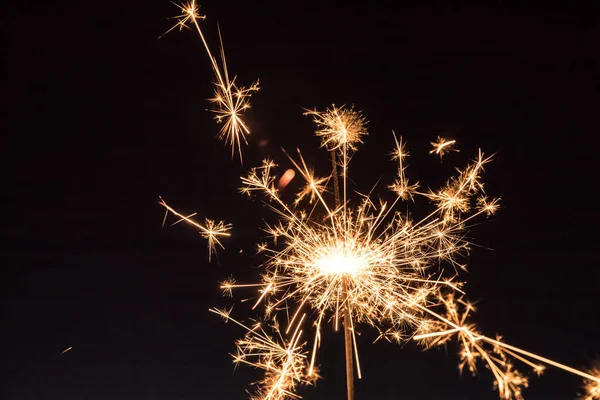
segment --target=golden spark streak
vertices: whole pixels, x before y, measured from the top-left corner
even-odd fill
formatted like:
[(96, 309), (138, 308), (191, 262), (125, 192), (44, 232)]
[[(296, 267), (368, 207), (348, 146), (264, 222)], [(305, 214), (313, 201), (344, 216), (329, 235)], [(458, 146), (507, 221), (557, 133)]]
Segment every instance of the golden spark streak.
[(409, 182), (405, 175), (405, 171), (407, 167), (404, 160), (409, 154), (405, 149), (405, 145), (401, 137), (399, 141), (394, 131), (393, 134), (396, 147), (392, 155), (392, 159), (397, 160), (398, 162), (397, 178), (394, 183), (387, 187), (398, 195), (398, 199), (405, 200), (413, 200), (413, 194), (419, 188), (418, 182), (415, 184), (409, 184)]
[(217, 137), (231, 146), (232, 158), (237, 150), (242, 163), (242, 143), (247, 144), (246, 137), (250, 134), (250, 130), (244, 119), (244, 114), (250, 107), (250, 97), (260, 89), (258, 80), (248, 87), (237, 86), (235, 82), (236, 76), (230, 79), (228, 71), (220, 28), (218, 32), (220, 41), (221, 66), (213, 55), (197, 20), (205, 19), (205, 16), (199, 16), (198, 7), (195, 0), (191, 0), (187, 3), (175, 4), (183, 13), (173, 18), (179, 19), (177, 23), (165, 33), (161, 37), (178, 27), (181, 30), (191, 22), (194, 26), (203, 44), (209, 58), (215, 75), (214, 90), (214, 97), (208, 100), (213, 104), (212, 112), (216, 121), (223, 124)]
[[(478, 359), (483, 360), (494, 375), (496, 379), (495, 385), (498, 389), (501, 399), (523, 399), (521, 389), (528, 386), (528, 380), (519, 372), (514, 370), (511, 358), (521, 362), (532, 368), (538, 375), (542, 373), (544, 369), (542, 365), (534, 363), (533, 360), (555, 367), (584, 378), (590, 382), (586, 387), (587, 392), (593, 394), (594, 387), (600, 386), (600, 377), (576, 369), (530, 352), (505, 343), (498, 339), (492, 339), (477, 332), (474, 325), (465, 323), (469, 314), (473, 310), (473, 306), (461, 299), (455, 300), (453, 294), (438, 298), (446, 310), (445, 315), (438, 314), (430, 308), (422, 310), (437, 319), (433, 320), (424, 320), (418, 331), (424, 332), (416, 335), (412, 339), (422, 342), (426, 347), (445, 344), (453, 335), (457, 335), (462, 347), (460, 369), (467, 365), (472, 373), (476, 373), (476, 363)], [(492, 345), (491, 349), (484, 348), (485, 344)], [(458, 312), (461, 307), (466, 309), (462, 312)]]
[(430, 155), (434, 153), (439, 155), (441, 160), (445, 152), (452, 151), (458, 152), (458, 149), (453, 149), (452, 146), (456, 144), (456, 140), (448, 140), (444, 138), (438, 136), (438, 140), (435, 142), (431, 142), (432, 147), (433, 145), (433, 150), (430, 151)]
[(592, 375), (597, 379), (588, 381), (584, 387), (586, 391), (585, 396), (580, 399), (585, 400), (596, 400), (600, 399), (600, 367), (595, 367), (588, 372)]
[(222, 249), (225, 249), (219, 239), (221, 237), (229, 237), (232, 226), (231, 224), (227, 224), (223, 221), (216, 222), (207, 218), (205, 220), (205, 225), (199, 224), (190, 218), (196, 213), (185, 216), (179, 213), (171, 207), (161, 198), (160, 199), (159, 204), (163, 206), (166, 210), (163, 222), (163, 228), (169, 213), (171, 213), (180, 219), (170, 225), (172, 226), (181, 222), (184, 221), (194, 226), (200, 230), (200, 234), (208, 241), (208, 260), (211, 261), (211, 255), (216, 253), (216, 246), (218, 246)]
[(255, 383), (260, 387), (252, 398), (267, 400), (281, 400), (291, 398), (301, 398), (294, 392), (299, 385), (311, 385), (318, 376), (307, 376), (306, 354), (303, 350), (305, 343), (299, 342), (302, 332), (298, 326), (289, 339), (284, 339), (279, 330), (279, 326), (275, 319), (271, 327), (279, 340), (274, 340), (263, 328), (261, 324), (257, 323), (251, 328), (232, 318), (230, 312), (214, 308), (208, 310), (234, 323), (245, 329), (246, 333), (243, 339), (236, 341), (237, 352), (233, 357), (235, 364), (243, 363), (265, 371), (265, 377), (260, 381)]

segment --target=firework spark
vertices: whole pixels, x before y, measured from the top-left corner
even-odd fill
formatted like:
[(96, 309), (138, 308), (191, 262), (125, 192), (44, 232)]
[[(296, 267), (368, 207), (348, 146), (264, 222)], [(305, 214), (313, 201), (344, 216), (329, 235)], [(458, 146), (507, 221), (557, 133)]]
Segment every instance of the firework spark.
[(212, 254), (216, 254), (216, 246), (219, 246), (222, 250), (224, 247), (218, 238), (223, 237), (229, 237), (232, 226), (231, 224), (227, 224), (223, 221), (216, 222), (213, 220), (206, 218), (204, 226), (190, 219), (197, 214), (195, 213), (188, 215), (182, 215), (171, 207), (161, 198), (160, 199), (159, 204), (163, 206), (166, 210), (163, 222), (163, 228), (169, 213), (170, 213), (180, 218), (171, 225), (172, 226), (184, 221), (198, 228), (203, 238), (207, 239), (208, 243), (208, 260), (211, 261)]
[(244, 119), (244, 114), (250, 107), (250, 97), (260, 89), (258, 80), (248, 87), (239, 86), (235, 83), (236, 77), (230, 78), (228, 71), (221, 34), (219, 29), (221, 64), (219, 65), (208, 44), (198, 22), (206, 18), (198, 13), (199, 8), (195, 0), (185, 3), (175, 4), (181, 10), (181, 14), (173, 18), (178, 20), (176, 24), (165, 33), (166, 34), (176, 28), (182, 29), (193, 25), (199, 36), (209, 57), (215, 77), (214, 88), (214, 97), (209, 99), (213, 106), (210, 110), (214, 115), (215, 120), (222, 125), (218, 137), (230, 146), (233, 158), (237, 150), (242, 163), (242, 143), (247, 144), (247, 137), (251, 132)]
[(395, 150), (391, 154), (393, 160), (397, 160), (398, 163), (397, 178), (394, 183), (388, 186), (389, 189), (396, 193), (399, 199), (406, 201), (407, 200), (413, 200), (413, 195), (419, 187), (418, 182), (414, 184), (410, 184), (405, 174), (406, 167), (405, 158), (410, 155), (405, 149), (405, 144), (401, 137), (399, 141), (394, 132), (393, 133), (396, 146)]
[(590, 382), (586, 386), (589, 396), (586, 400), (596, 399), (598, 395), (597, 391), (600, 386), (600, 380), (596, 370), (587, 373), (508, 344), (504, 343), (500, 337), (493, 339), (480, 334), (474, 324), (468, 322), (468, 315), (476, 309), (469, 303), (461, 299), (455, 299), (453, 293), (445, 296), (439, 294), (439, 304), (446, 310), (443, 315), (435, 312), (432, 307), (423, 311), (434, 319), (423, 319), (413, 339), (419, 341), (427, 348), (447, 343), (453, 336), (457, 336), (460, 347), (460, 371), (466, 366), (474, 375), (477, 370), (477, 362), (482, 361), (495, 377), (494, 387), (498, 390), (501, 399), (512, 400), (523, 400), (522, 389), (528, 386), (528, 378), (514, 368), (515, 363), (520, 363), (530, 368), (539, 376), (545, 369), (545, 365), (552, 366), (582, 377)]
[(205, 16), (198, 14), (199, 8), (194, 0), (187, 3), (179, 3), (181, 4), (173, 3), (173, 4), (180, 9), (181, 14), (170, 18), (171, 19), (175, 19), (178, 21), (172, 27), (159, 37), (159, 39), (163, 37), (175, 29), (183, 30), (185, 28), (189, 28), (188, 23), (193, 21), (205, 19)]
[(317, 136), (322, 137), (322, 145), (329, 150), (340, 149), (344, 146), (351, 150), (356, 150), (356, 145), (362, 142), (362, 136), (367, 135), (366, 125), (367, 123), (364, 117), (358, 112), (354, 111), (353, 107), (347, 108), (344, 106), (339, 107), (333, 106), (324, 111), (308, 110), (304, 114), (313, 116), (313, 120), (319, 128), (316, 132)]
[(600, 366), (594, 368), (589, 371), (589, 374), (594, 376), (597, 380), (592, 380), (586, 381), (585, 388), (586, 392), (582, 400), (596, 400), (600, 399)]
[[(459, 368), (462, 372), (465, 365), (474, 376), (477, 371), (477, 361), (482, 360), (495, 377), (494, 387), (498, 390), (501, 399), (511, 399), (522, 400), (522, 389), (528, 386), (528, 379), (521, 373), (514, 369), (513, 359), (523, 362), (533, 369), (537, 374), (541, 374), (545, 368), (541, 365), (534, 363), (527, 359), (502, 347), (502, 343), (499, 338), (491, 343), (486, 341), (487, 338), (479, 334), (475, 325), (467, 322), (467, 318), (471, 312), (475, 310), (471, 304), (461, 299), (457, 299), (451, 294), (444, 297), (440, 296), (440, 303), (446, 308), (446, 316), (439, 316), (434, 320), (424, 319), (417, 332), (423, 332), (416, 335), (414, 339), (419, 341), (428, 348), (444, 344), (456, 333), (460, 347), (460, 359)], [(464, 312), (459, 312), (459, 307), (464, 307)]]
[(452, 148), (456, 144), (456, 140), (448, 140), (444, 138), (438, 136), (437, 142), (430, 142), (433, 147), (429, 154), (434, 154), (434, 153), (439, 155), (441, 160), (446, 152), (453, 151), (457, 152), (460, 150)]
[(236, 354), (232, 355), (235, 364), (246, 364), (265, 371), (265, 377), (257, 383), (258, 389), (251, 398), (265, 400), (282, 400), (292, 398), (301, 398), (295, 392), (297, 386), (313, 384), (317, 376), (307, 377), (306, 372), (307, 356), (304, 350), (305, 342), (299, 342), (303, 331), (296, 329), (287, 341), (282, 335), (276, 320), (272, 322), (271, 327), (275, 332), (277, 339), (273, 339), (273, 335), (267, 334), (263, 328), (262, 324), (257, 322), (251, 328), (230, 317), (231, 310), (221, 310), (214, 308), (209, 310), (219, 315), (227, 321), (231, 321), (245, 329), (246, 333), (243, 338), (236, 341)]

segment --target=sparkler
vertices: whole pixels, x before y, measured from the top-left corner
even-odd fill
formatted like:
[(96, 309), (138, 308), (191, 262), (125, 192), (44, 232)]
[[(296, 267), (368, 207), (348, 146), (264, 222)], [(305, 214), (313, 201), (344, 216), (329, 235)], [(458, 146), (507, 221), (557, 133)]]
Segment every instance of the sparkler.
[[(246, 336), (237, 342), (234, 362), (246, 364), (265, 370), (265, 375), (254, 398), (263, 400), (297, 398), (296, 386), (310, 384), (317, 378), (316, 361), (325, 326), (331, 324), (336, 331), (343, 320), (347, 354), (348, 399), (353, 399), (354, 362), (358, 378), (362, 376), (356, 340), (356, 328), (361, 325), (371, 326), (379, 332), (379, 339), (402, 343), (412, 338), (429, 347), (443, 344), (456, 337), (461, 348), (459, 368), (476, 372), (478, 362), (483, 362), (492, 373), (501, 400), (522, 400), (522, 389), (528, 386), (528, 378), (514, 367), (521, 363), (540, 375), (548, 364), (587, 379), (587, 400), (600, 399), (600, 379), (596, 370), (586, 373), (507, 344), (498, 337), (494, 339), (482, 335), (468, 318), (474, 307), (463, 299), (462, 283), (456, 277), (459, 271), (466, 268), (458, 259), (469, 251), (470, 242), (464, 237), (473, 219), (497, 212), (499, 199), (487, 197), (481, 177), (485, 166), (491, 159), (480, 150), (474, 160), (438, 190), (420, 190), (420, 184), (410, 182), (406, 175), (408, 153), (403, 140), (394, 134), (395, 147), (391, 158), (398, 163), (395, 181), (387, 186), (395, 196), (391, 201), (376, 201), (373, 192), (358, 195), (358, 200), (348, 199), (348, 167), (352, 154), (367, 134), (365, 118), (352, 108), (332, 106), (324, 111), (308, 110), (305, 114), (312, 117), (317, 126), (316, 134), (332, 157), (332, 172), (324, 177), (317, 177), (298, 149), (296, 156), (286, 155), (304, 184), (291, 205), (284, 201), (276, 184), (276, 163), (269, 158), (242, 178), (242, 192), (249, 195), (262, 194), (279, 221), (265, 227), (274, 243), (260, 243), (256, 248), (265, 255), (260, 282), (239, 284), (231, 278), (220, 285), (224, 293), (230, 296), (235, 289), (252, 290), (255, 294), (253, 309), (264, 308), (265, 318), (270, 321), (278, 339), (273, 339), (258, 322), (251, 328), (230, 317), (230, 311), (210, 310), (246, 329)], [(197, 6), (193, 1), (183, 6), (177, 27), (192, 21), (202, 39), (216, 75), (216, 116), (226, 120), (220, 135), (239, 151), (248, 129), (238, 113), (248, 107), (231, 101), (238, 92), (243, 104), (257, 87), (239, 91), (227, 77), (225, 57), (222, 50), (222, 70), (208, 48), (198, 24)], [(416, 221), (407, 212), (408, 201), (416, 201), (417, 197), (428, 199), (434, 206), (433, 212)], [(209, 240), (209, 257), (219, 235), (226, 235), (230, 225), (197, 225)], [(443, 157), (457, 142), (439, 138), (431, 152)], [(299, 340), (306, 324), (311, 324), (313, 332), (309, 352)], [(189, 222), (189, 218), (179, 214), (162, 202), (168, 211)], [(281, 313), (287, 317), (280, 330)]]
[(199, 8), (195, 0), (191, 0), (187, 3), (175, 4), (180, 10), (181, 14), (172, 18), (177, 19), (177, 23), (165, 33), (161, 37), (177, 28), (181, 30), (191, 24), (196, 30), (210, 59), (212, 68), (215, 75), (214, 90), (214, 97), (208, 100), (214, 105), (210, 110), (214, 115), (215, 120), (222, 124), (218, 137), (230, 146), (232, 158), (237, 150), (242, 163), (242, 153), (241, 149), (242, 143), (247, 144), (247, 137), (251, 132), (244, 119), (244, 114), (250, 107), (250, 97), (259, 90), (259, 82), (257, 81), (248, 87), (239, 86), (235, 83), (236, 77), (230, 79), (227, 66), (221, 34), (219, 28), (219, 37), (221, 44), (221, 66), (213, 55), (197, 20), (202, 20), (206, 17), (199, 14)]

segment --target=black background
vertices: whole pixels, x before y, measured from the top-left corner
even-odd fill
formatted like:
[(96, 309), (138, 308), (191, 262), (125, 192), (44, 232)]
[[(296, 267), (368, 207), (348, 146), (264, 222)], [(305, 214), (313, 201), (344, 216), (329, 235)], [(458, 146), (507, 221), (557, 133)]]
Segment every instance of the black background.
[[(475, 318), (486, 334), (501, 333), (507, 342), (579, 368), (587, 368), (599, 357), (598, 243), (598, 115), (600, 23), (595, 9), (583, 7), (517, 6), (515, 2), (492, 2), (487, 5), (405, 5), (375, 1), (357, 5), (329, 2), (207, 1), (200, 10), (209, 16), (202, 26), (213, 48), (217, 46), (216, 21), (220, 21), (230, 68), (244, 84), (260, 78), (262, 86), (247, 120), (253, 129), (243, 167), (215, 137), (218, 127), (205, 110), (212, 90), (210, 63), (194, 31), (174, 32), (159, 40), (178, 10), (166, 0), (145, 2), (11, 3), (3, 5), (3, 62), (5, 201), (2, 242), (6, 247), (2, 271), (4, 399), (243, 399), (246, 385), (260, 376), (249, 368), (234, 369), (228, 355), (241, 331), (208, 312), (208, 308), (232, 303), (219, 292), (217, 282), (231, 274), (240, 280), (255, 279), (261, 258), (252, 256), (254, 243), (262, 240), (259, 226), (269, 213), (237, 192), (240, 174), (268, 154), (281, 163), (280, 174), (289, 166), (279, 148), (301, 147), (308, 161), (326, 174), (327, 157), (311, 134), (313, 126), (300, 107), (354, 104), (369, 118), (370, 134), (352, 162), (350, 173), (358, 189), (367, 190), (381, 177), (388, 183), (394, 168), (385, 155), (393, 147), (392, 129), (403, 135), (411, 152), (409, 177), (434, 188), (475, 155), (478, 147), (497, 156), (486, 172), (487, 192), (502, 197), (502, 208), (495, 217), (471, 229), (470, 235), (478, 245), (468, 257), (467, 292), (480, 306)], [(423, 352), (411, 342), (402, 348), (382, 342), (371, 345), (376, 333), (363, 326), (358, 344), (365, 378), (357, 383), (357, 399), (496, 399), (489, 371), (458, 377), (456, 347)], [(219, 253), (219, 262), (207, 263), (205, 241), (188, 225), (161, 229), (163, 210), (156, 202), (160, 194), (175, 208), (234, 223), (233, 236)], [(344, 399), (343, 334), (327, 330), (319, 361), (326, 379), (300, 393), (307, 399)], [(551, 368), (540, 378), (532, 378), (526, 399), (575, 399), (582, 383), (579, 378)], [(426, 153), (439, 133), (458, 139), (460, 151), (440, 160)], [(423, 200), (414, 210), (428, 210)], [(241, 305), (237, 317), (248, 315)]]

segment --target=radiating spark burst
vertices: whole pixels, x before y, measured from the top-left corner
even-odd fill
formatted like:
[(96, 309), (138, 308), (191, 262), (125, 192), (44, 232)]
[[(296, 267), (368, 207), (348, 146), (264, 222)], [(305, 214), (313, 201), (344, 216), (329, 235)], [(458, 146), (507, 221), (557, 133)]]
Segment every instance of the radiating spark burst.
[(405, 144), (402, 139), (398, 140), (394, 131), (393, 134), (396, 146), (391, 155), (393, 160), (397, 160), (398, 163), (397, 178), (394, 183), (388, 186), (389, 189), (396, 193), (399, 199), (404, 200), (413, 200), (413, 195), (419, 187), (418, 182), (414, 184), (409, 184), (409, 182), (405, 175), (406, 166), (405, 159), (409, 154), (405, 149)]
[(267, 334), (260, 323), (255, 323), (251, 328), (230, 317), (231, 310), (221, 310), (214, 308), (209, 311), (219, 315), (227, 321), (231, 321), (245, 329), (246, 333), (244, 337), (236, 341), (236, 354), (232, 355), (235, 364), (246, 364), (265, 371), (264, 378), (257, 383), (259, 389), (252, 395), (252, 399), (271, 400), (298, 399), (302, 397), (295, 393), (297, 386), (313, 384), (317, 376), (310, 377), (306, 375), (307, 356), (304, 350), (306, 343), (300, 341), (302, 333), (298, 326), (289, 339), (285, 339), (281, 334), (277, 321), (274, 320), (271, 327), (275, 332), (277, 339), (273, 339), (272, 335)]
[(436, 142), (431, 142), (432, 147), (433, 145), (433, 150), (430, 151), (430, 155), (434, 153), (439, 155), (441, 160), (446, 152), (453, 151), (457, 152), (460, 150), (452, 148), (456, 143), (456, 140), (448, 140), (439, 136)]
[[(399, 162), (397, 185), (404, 189), (395, 191), (398, 196), (390, 203), (374, 201), (371, 195), (361, 195), (361, 200), (354, 206), (345, 201), (338, 206), (329, 203), (326, 193), (328, 180), (315, 177), (298, 150), (298, 160), (288, 156), (295, 168), (307, 183), (301, 195), (311, 194), (316, 202), (308, 211), (284, 202), (274, 184), (276, 178), (271, 171), (277, 166), (269, 159), (242, 179), (242, 192), (249, 194), (260, 192), (266, 195), (270, 206), (281, 219), (278, 223), (267, 226), (266, 230), (277, 240), (277, 245), (262, 248), (268, 259), (262, 266), (264, 270), (261, 282), (256, 284), (259, 289), (255, 307), (262, 303), (271, 309), (291, 309), (292, 315), (285, 332), (298, 330), (299, 318), (306, 308), (312, 309), (316, 317), (309, 375), (312, 371), (322, 334), (322, 325), (331, 321), (336, 329), (344, 312), (349, 311), (358, 375), (361, 374), (355, 336), (355, 324), (364, 323), (378, 328), (393, 327), (397, 339), (405, 337), (401, 332), (411, 326), (418, 326), (423, 317), (423, 312), (431, 303), (430, 299), (443, 287), (459, 291), (459, 283), (453, 282), (452, 277), (443, 277), (444, 271), (438, 267), (441, 260), (458, 267), (455, 257), (468, 249), (469, 244), (463, 237), (466, 224), (473, 218), (491, 210), (477, 206), (476, 198), (483, 195), (483, 185), (479, 180), (480, 171), (487, 160), (481, 152), (476, 160), (449, 183), (454, 201), (438, 201), (438, 208), (422, 220), (414, 222), (397, 209), (401, 200), (413, 195), (432, 196), (417, 191), (417, 186), (408, 184), (405, 175), (404, 146), (401, 138), (396, 143), (395, 159)], [(322, 143), (333, 151), (340, 150), (345, 160), (348, 148), (342, 135), (322, 136)], [(347, 179), (344, 173), (343, 198), (346, 199)], [(338, 121), (329, 119), (330, 129), (337, 127)], [(231, 290), (237, 285), (226, 285), (222, 289)], [(317, 124), (323, 129), (324, 119)], [(453, 219), (446, 217), (451, 212)]]
[(544, 370), (546, 364), (580, 376), (589, 381), (586, 389), (591, 397), (585, 400), (595, 399), (594, 392), (600, 385), (600, 378), (595, 370), (588, 373), (578, 370), (519, 348), (504, 343), (500, 337), (493, 339), (480, 334), (474, 324), (468, 322), (469, 314), (475, 310), (473, 306), (460, 298), (456, 299), (452, 293), (444, 296), (440, 292), (439, 301), (445, 310), (444, 314), (439, 314), (432, 310), (436, 307), (430, 307), (423, 311), (434, 319), (423, 318), (413, 339), (419, 341), (428, 348), (447, 343), (453, 336), (457, 337), (461, 349), (460, 353), (461, 361), (459, 365), (460, 371), (466, 366), (474, 375), (477, 370), (477, 362), (482, 361), (495, 377), (494, 387), (498, 390), (501, 399), (510, 399), (523, 400), (522, 389), (528, 387), (528, 378), (514, 368), (514, 364), (518, 362), (530, 368), (539, 376)]
[[(307, 185), (316, 202), (305, 211), (296, 201), (293, 206), (285, 203), (275, 185), (274, 162), (269, 158), (243, 178), (242, 192), (249, 194), (263, 193), (280, 221), (265, 228), (275, 239), (273, 245), (261, 244), (260, 249), (268, 256), (263, 268), (261, 282), (239, 285), (231, 282), (221, 287), (228, 292), (238, 288), (256, 286), (258, 290), (254, 308), (265, 305), (265, 315), (276, 317), (280, 309), (291, 315), (285, 331), (286, 335), (299, 329), (309, 308), (314, 316), (314, 335), (307, 376), (312, 376), (318, 348), (321, 342), (324, 324), (331, 322), (336, 330), (345, 311), (349, 313), (354, 357), (359, 378), (361, 374), (355, 335), (358, 323), (375, 327), (380, 333), (379, 337), (400, 344), (413, 336), (432, 345), (445, 343), (452, 334), (456, 334), (461, 344), (460, 370), (466, 367), (475, 374), (477, 361), (483, 361), (495, 378), (495, 385), (502, 399), (522, 400), (522, 389), (528, 387), (528, 378), (513, 367), (515, 362), (523, 363), (540, 375), (546, 365), (551, 365), (593, 380), (593, 376), (506, 344), (500, 338), (492, 339), (478, 333), (475, 325), (467, 323), (467, 317), (474, 307), (462, 300), (455, 300), (455, 294), (462, 295), (461, 283), (455, 280), (455, 270), (466, 268), (456, 259), (470, 248), (464, 235), (470, 221), (478, 216), (494, 214), (498, 207), (498, 199), (487, 198), (481, 176), (484, 166), (491, 160), (480, 151), (475, 159), (453, 177), (438, 191), (419, 192), (417, 184), (409, 184), (406, 175), (404, 141), (395, 137), (396, 148), (391, 157), (398, 162), (396, 185), (403, 190), (394, 190), (396, 197), (392, 202), (375, 202), (373, 194), (361, 195), (357, 205), (345, 200), (339, 205), (332, 204), (327, 193), (329, 180), (316, 179), (299, 150), (297, 158), (287, 156)], [(414, 221), (398, 208), (402, 201), (414, 196), (426, 197), (434, 203), (435, 209), (423, 219)], [(439, 314), (434, 310), (442, 304), (447, 314)], [(346, 174), (343, 173), (343, 190), (347, 191)], [(344, 147), (333, 146), (331, 151), (344, 151)], [(443, 265), (451, 265), (450, 273)], [(465, 307), (466, 311), (459, 312), (459, 307)]]
[(204, 226), (190, 219), (197, 214), (195, 213), (188, 215), (182, 215), (171, 207), (161, 198), (160, 199), (159, 204), (163, 206), (166, 210), (163, 222), (163, 228), (169, 213), (171, 213), (180, 219), (171, 224), (172, 226), (184, 221), (198, 228), (203, 238), (207, 239), (208, 243), (208, 260), (211, 261), (212, 254), (216, 254), (216, 246), (218, 246), (222, 249), (225, 249), (219, 239), (221, 237), (229, 237), (232, 226), (231, 224), (227, 224), (223, 221), (216, 222), (206, 217)]
[(206, 18), (205, 16), (198, 13), (199, 8), (194, 0), (187, 3), (181, 3), (179, 4), (172, 2), (175, 6), (179, 8), (182, 13), (169, 19), (177, 19), (177, 23), (159, 37), (159, 39), (169, 33), (173, 30), (177, 28), (181, 31), (185, 28), (189, 28), (187, 24), (191, 21), (201, 20)]
[(209, 57), (215, 75), (214, 90), (214, 97), (208, 100), (214, 105), (210, 110), (217, 122), (222, 124), (218, 137), (230, 146), (231, 146), (232, 158), (237, 150), (242, 163), (242, 143), (247, 144), (246, 137), (250, 134), (250, 130), (244, 119), (244, 114), (250, 107), (250, 97), (260, 89), (258, 80), (248, 87), (239, 86), (235, 83), (236, 77), (230, 78), (229, 76), (221, 34), (219, 29), (221, 65), (213, 55), (198, 22), (206, 17), (198, 14), (198, 6), (195, 0), (191, 0), (187, 3), (175, 4), (183, 13), (175, 17), (179, 21), (171, 28), (165, 34), (176, 28), (182, 29), (189, 24), (193, 24), (200, 38)]
[[(486, 338), (479, 334), (475, 325), (467, 322), (468, 314), (475, 310), (472, 305), (461, 299), (457, 299), (451, 294), (444, 297), (440, 296), (439, 300), (446, 309), (446, 314), (441, 318), (434, 320), (423, 320), (414, 339), (419, 340), (428, 348), (446, 343), (454, 334), (458, 335), (458, 339), (461, 349), (459, 353), (461, 360), (458, 368), (462, 371), (465, 365), (474, 376), (477, 370), (477, 361), (482, 361), (493, 374), (495, 378), (494, 386), (498, 391), (501, 399), (511, 399), (522, 400), (522, 388), (528, 387), (528, 379), (518, 371), (514, 369), (512, 359), (523, 362), (540, 374), (543, 370), (543, 366), (532, 362), (525, 358), (502, 347), (499, 338), (493, 343), (485, 341)], [(460, 307), (464, 307), (461, 313)]]
[(316, 132), (317, 136), (322, 137), (322, 146), (326, 147), (328, 150), (339, 149), (343, 146), (347, 146), (348, 150), (356, 150), (356, 145), (362, 142), (362, 136), (367, 134), (366, 126), (367, 122), (360, 112), (354, 110), (353, 107), (347, 109), (345, 106), (337, 107), (333, 104), (332, 107), (327, 109), (323, 112), (314, 110), (307, 110), (304, 115), (310, 115), (319, 128)]

